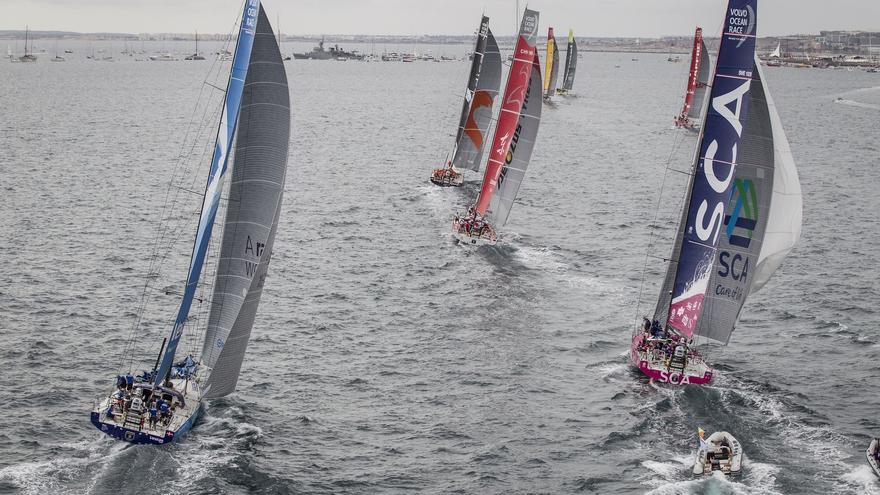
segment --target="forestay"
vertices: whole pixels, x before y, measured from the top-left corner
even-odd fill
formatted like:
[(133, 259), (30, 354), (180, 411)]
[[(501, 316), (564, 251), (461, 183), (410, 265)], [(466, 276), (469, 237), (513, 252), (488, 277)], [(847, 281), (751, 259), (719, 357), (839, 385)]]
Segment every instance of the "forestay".
[(260, 6), (260, 0), (249, 0), (243, 12), (239, 33), (214, 149), (194, 246), (183, 296), (166, 349), (155, 377), (155, 385), (161, 384), (171, 367), (191, 306), (200, 277), (211, 236), (222, 190), (230, 149), (238, 121), (243, 89), (248, 70)]
[(208, 379), (205, 395), (209, 397), (224, 396), (234, 391), (265, 281), (280, 211), (287, 165), (290, 127), (290, 109), (287, 79), (277, 41), (265, 12), (261, 8), (243, 96), (227, 210), (212, 302), (202, 354), (202, 363), (212, 369)]

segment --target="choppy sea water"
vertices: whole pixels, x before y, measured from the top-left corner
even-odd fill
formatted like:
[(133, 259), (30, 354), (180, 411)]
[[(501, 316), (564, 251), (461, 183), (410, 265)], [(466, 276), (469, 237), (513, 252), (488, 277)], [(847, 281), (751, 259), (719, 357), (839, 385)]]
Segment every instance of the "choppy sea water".
[[(0, 260), (0, 491), (42, 493), (741, 493), (777, 494), (880, 493), (880, 486), (864, 461), (864, 448), (880, 428), (876, 414), (880, 237), (877, 230), (880, 75), (861, 72), (768, 68), (765, 73), (793, 149), (805, 194), (802, 241), (766, 288), (751, 296), (730, 346), (710, 351), (719, 373), (710, 387), (655, 388), (627, 366), (628, 335), (638, 313), (652, 306), (664, 266), (646, 253), (664, 256), (671, 223), (651, 229), (669, 156), (689, 155), (694, 139), (670, 128), (679, 106), (688, 68), (659, 56), (585, 53), (573, 97), (545, 109), (533, 160), (499, 247), (470, 252), (453, 245), (450, 220), (477, 192), (476, 174), (459, 190), (435, 188), (426, 179), (450, 147), (468, 63), (287, 62), (294, 111), (290, 167), (279, 233), (260, 311), (235, 395), (210, 402), (199, 424), (181, 443), (163, 448), (132, 446), (111, 440), (89, 425), (91, 402), (111, 386), (139, 301), (168, 181), (210, 63), (100, 63), (77, 59), (61, 64), (0, 64), (0, 151)], [(689, 473), (697, 426), (730, 431), (741, 441), (749, 460), (741, 480), (692, 479)], [(173, 315), (173, 294), (144, 315), (144, 360), (151, 361)], [(194, 220), (183, 216), (178, 250), (186, 254)]]

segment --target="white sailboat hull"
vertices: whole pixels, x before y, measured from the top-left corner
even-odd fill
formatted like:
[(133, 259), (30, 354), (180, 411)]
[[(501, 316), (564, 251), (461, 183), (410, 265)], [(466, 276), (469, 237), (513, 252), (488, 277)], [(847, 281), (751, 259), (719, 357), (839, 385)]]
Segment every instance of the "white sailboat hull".
[(866, 450), (866, 458), (869, 465), (876, 476), (880, 477), (880, 466), (872, 453), (878, 448), (878, 439), (876, 438), (872, 440), (869, 446)]
[[(711, 450), (714, 446), (714, 451), (708, 452), (698, 451), (695, 457), (693, 469), (693, 474), (698, 475), (711, 475), (714, 471), (719, 471), (726, 475), (737, 475), (741, 473), (744, 454), (741, 446), (737, 439), (727, 432), (722, 431), (711, 434), (706, 440)], [(722, 441), (726, 441), (729, 447), (727, 456), (723, 456), (719, 447)]]

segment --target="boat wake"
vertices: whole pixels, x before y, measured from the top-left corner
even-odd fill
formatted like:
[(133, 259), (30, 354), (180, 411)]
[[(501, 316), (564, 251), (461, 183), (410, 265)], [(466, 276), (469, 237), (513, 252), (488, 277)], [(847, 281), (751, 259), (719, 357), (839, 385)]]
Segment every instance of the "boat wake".
[(776, 477), (779, 471), (778, 467), (770, 464), (758, 463), (749, 461), (744, 471), (742, 478), (732, 479), (718, 472), (707, 478), (695, 478), (690, 473), (693, 462), (693, 453), (686, 455), (677, 455), (665, 462), (649, 460), (644, 461), (640, 464), (651, 473), (650, 478), (643, 480), (641, 484), (651, 487), (647, 494), (660, 495), (708, 493), (719, 494), (780, 495), (784, 493), (776, 487)]
[(835, 100), (835, 103), (843, 105), (874, 110), (880, 110), (880, 105), (860, 102), (840, 97)]

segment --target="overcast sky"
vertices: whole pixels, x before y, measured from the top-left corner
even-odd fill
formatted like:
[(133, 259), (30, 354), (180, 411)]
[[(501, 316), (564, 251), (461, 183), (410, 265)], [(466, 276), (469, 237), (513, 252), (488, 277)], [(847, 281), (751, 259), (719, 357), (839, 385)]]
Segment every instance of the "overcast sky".
[[(515, 0), (263, 0), (263, 4), (273, 23), (279, 18), (282, 32), (290, 34), (470, 34), (475, 30), (483, 9), (491, 17), (490, 26), (497, 35), (510, 35), (514, 28)], [(182, 32), (227, 33), (238, 16), (243, 0), (0, 0), (0, 29), (21, 29), (26, 25), (36, 30), (60, 30), (84, 32)], [(542, 29), (552, 25), (562, 32), (571, 26), (579, 36), (634, 36), (691, 35), (695, 25), (702, 25), (707, 34), (719, 32), (726, 0), (530, 0), (529, 7), (541, 12), (540, 22)], [(759, 36), (817, 32), (824, 29), (880, 30), (880, 0), (759, 0)]]

